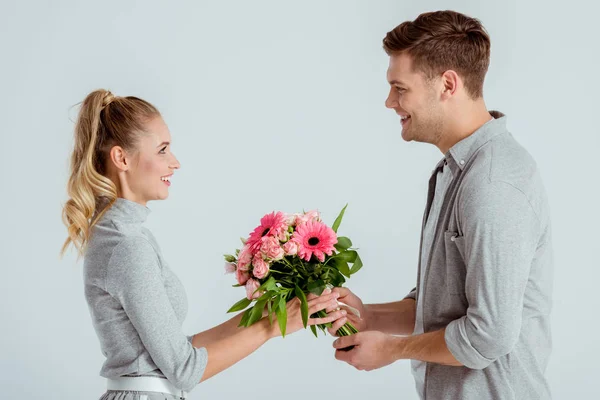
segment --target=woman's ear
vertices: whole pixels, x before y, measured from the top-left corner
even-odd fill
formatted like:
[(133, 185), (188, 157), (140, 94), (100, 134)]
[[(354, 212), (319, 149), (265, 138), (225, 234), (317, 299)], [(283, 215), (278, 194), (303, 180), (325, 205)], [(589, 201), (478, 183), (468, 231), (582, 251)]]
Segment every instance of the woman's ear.
[(110, 160), (116, 168), (120, 171), (128, 171), (130, 164), (129, 156), (123, 148), (119, 146), (115, 146), (110, 149), (109, 158)]

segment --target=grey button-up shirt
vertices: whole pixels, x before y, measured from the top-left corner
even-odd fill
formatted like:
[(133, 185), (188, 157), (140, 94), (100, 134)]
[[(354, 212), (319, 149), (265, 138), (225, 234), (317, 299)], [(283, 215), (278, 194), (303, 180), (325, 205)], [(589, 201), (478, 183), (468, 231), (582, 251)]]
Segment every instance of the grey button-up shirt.
[(421, 254), (425, 243), (430, 243), (428, 260), (419, 263), (417, 287), (407, 296), (416, 299), (422, 310), (422, 325), (424, 333), (446, 328), (445, 340), (450, 351), (465, 367), (444, 366), (432, 363), (426, 363), (423, 397), (430, 400), (449, 399), (481, 400), (488, 399), (551, 399), (549, 387), (544, 375), (551, 349), (550, 320), (553, 267), (550, 218), (546, 194), (535, 161), (507, 130), (504, 114), (492, 111), (494, 119), (452, 147), (444, 158), (454, 177), (445, 192), (435, 229), (429, 233), (434, 238), (425, 238), (427, 221), (435, 193), (436, 170), (430, 180), (428, 199), (423, 222)]

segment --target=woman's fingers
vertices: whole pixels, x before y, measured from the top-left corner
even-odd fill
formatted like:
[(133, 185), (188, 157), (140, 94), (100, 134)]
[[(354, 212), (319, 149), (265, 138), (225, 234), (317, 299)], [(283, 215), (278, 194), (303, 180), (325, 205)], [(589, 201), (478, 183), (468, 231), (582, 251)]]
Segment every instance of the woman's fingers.
[(335, 321), (342, 319), (345, 319), (346, 313), (344, 310), (340, 310), (334, 312), (330, 314), (329, 313), (327, 317), (319, 318), (310, 318), (308, 322), (308, 325), (317, 325), (329, 323)]
[(330, 294), (332, 295), (321, 296), (315, 299), (308, 302), (309, 314), (312, 314), (319, 311), (329, 309), (335, 310), (338, 307), (336, 294)]

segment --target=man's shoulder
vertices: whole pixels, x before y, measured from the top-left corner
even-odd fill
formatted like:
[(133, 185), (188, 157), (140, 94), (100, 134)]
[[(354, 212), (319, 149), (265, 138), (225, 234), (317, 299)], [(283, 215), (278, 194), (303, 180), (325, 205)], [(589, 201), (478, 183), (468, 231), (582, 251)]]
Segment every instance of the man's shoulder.
[(541, 218), (547, 216), (547, 200), (544, 185), (536, 162), (531, 154), (508, 132), (498, 136), (484, 145), (474, 154), (473, 158), (463, 173), (462, 181), (459, 188), (457, 200), (462, 210), (467, 213), (472, 213), (475, 209), (488, 208), (493, 209), (495, 205), (499, 204), (503, 207), (510, 207), (519, 203), (527, 204)]
[(536, 189), (540, 182), (538, 166), (535, 160), (528, 150), (523, 147), (508, 131), (507, 132), (497, 136), (478, 149), (463, 172), (462, 184), (463, 190), (475, 193), (483, 190), (491, 184), (504, 183), (526, 193)]

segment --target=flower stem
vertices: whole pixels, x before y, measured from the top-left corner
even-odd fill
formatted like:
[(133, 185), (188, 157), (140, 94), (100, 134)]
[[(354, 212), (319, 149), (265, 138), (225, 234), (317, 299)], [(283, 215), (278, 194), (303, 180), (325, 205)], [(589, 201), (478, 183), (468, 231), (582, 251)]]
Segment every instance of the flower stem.
[[(358, 333), (358, 330), (349, 322), (347, 322), (335, 333), (339, 336), (349, 336), (353, 334)], [(315, 314), (317, 314), (319, 318), (323, 318), (327, 317), (327, 313), (323, 310), (320, 311)], [(324, 329), (329, 328), (333, 325), (330, 323), (326, 323), (328, 324), (324, 324), (318, 325)]]

